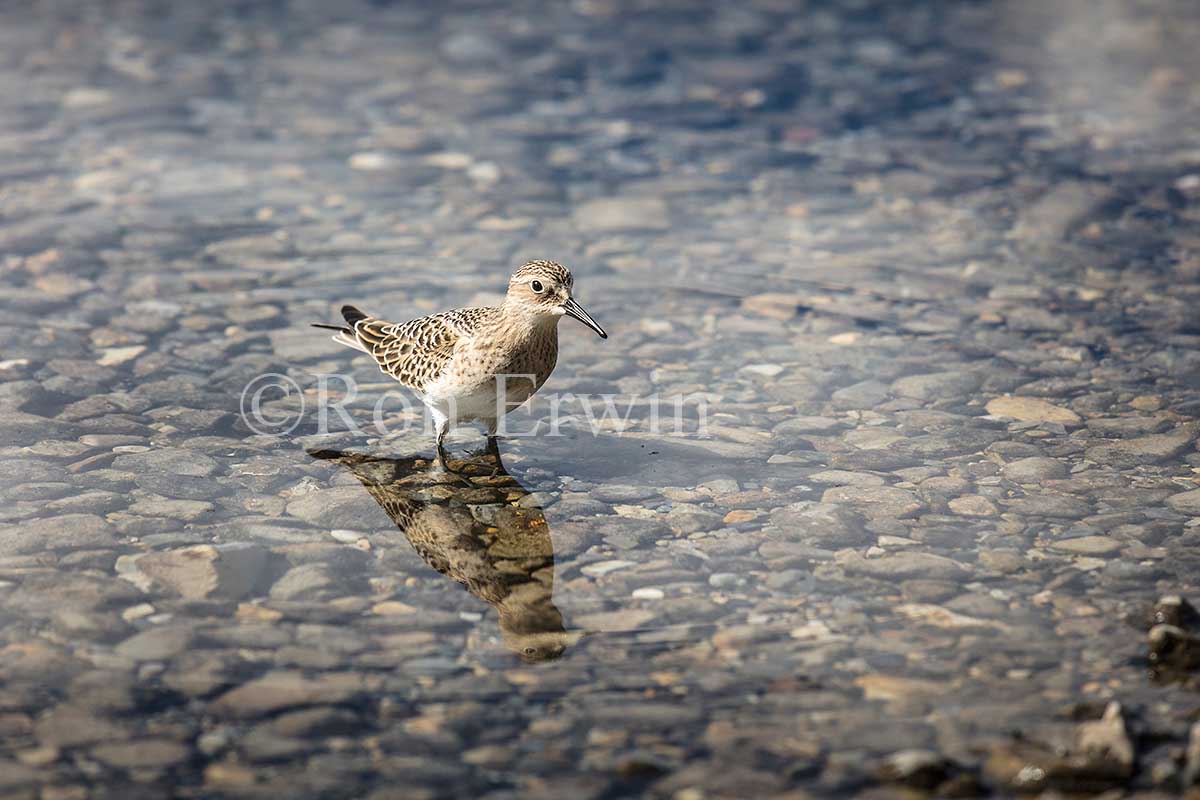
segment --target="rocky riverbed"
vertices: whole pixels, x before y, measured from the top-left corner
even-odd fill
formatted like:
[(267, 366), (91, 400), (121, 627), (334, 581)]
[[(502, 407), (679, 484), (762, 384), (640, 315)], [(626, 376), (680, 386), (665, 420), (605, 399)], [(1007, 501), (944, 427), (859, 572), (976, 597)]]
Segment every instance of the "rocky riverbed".
[[(33, 2), (0, 10), (0, 794), (42, 800), (100, 797), (793, 797), (1135, 792), (1146, 798), (1200, 789), (1200, 313), (1200, 8), (1187, 1), (651, 3), (597, 0), (500, 4)], [(503, 468), (477, 455), (479, 436), (456, 434), (452, 477), (430, 466), (431, 443), (371, 366), (308, 327), (349, 301), (396, 320), (497, 298), (510, 269), (527, 258), (556, 258), (575, 269), (577, 296), (610, 333), (608, 342), (564, 323), (559, 367), (544, 391), (615, 400), (627, 420), (590, 423), (577, 403), (560, 431), (505, 440)], [(654, 397), (682, 400), (678, 431), (655, 416)], [(247, 386), (265, 387), (259, 421), (244, 416)], [(331, 392), (358, 431), (320, 401)], [(543, 400), (518, 425), (547, 419)]]

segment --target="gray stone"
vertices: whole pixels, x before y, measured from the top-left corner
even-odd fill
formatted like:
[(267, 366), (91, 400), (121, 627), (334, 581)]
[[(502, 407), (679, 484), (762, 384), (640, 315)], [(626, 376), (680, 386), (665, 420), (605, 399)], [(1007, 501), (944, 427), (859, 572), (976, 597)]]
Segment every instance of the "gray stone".
[(90, 711), (125, 712), (133, 711), (139, 705), (136, 696), (136, 677), (127, 671), (102, 669), (97, 669), (82, 673), (71, 680), (68, 691), (75, 700)]
[(919, 491), (922, 496), (950, 498), (969, 493), (972, 488), (970, 482), (964, 479), (944, 476), (937, 476), (922, 481), (919, 487)]
[(39, 741), (47, 745), (64, 748), (122, 739), (126, 738), (126, 732), (121, 726), (77, 707), (63, 704), (52, 709), (35, 724), (35, 733)]
[(322, 528), (345, 528), (361, 530), (370, 530), (390, 523), (379, 507), (358, 484), (351, 486), (341, 486), (311, 491), (287, 503), (287, 514)]
[(876, 380), (866, 380), (834, 391), (830, 397), (835, 407), (843, 409), (871, 409), (881, 405), (889, 399), (890, 391), (888, 385)]
[(1195, 489), (1170, 496), (1165, 501), (1168, 506), (1179, 513), (1200, 517), (1200, 489)]
[(278, 734), (265, 725), (255, 727), (239, 740), (239, 749), (247, 761), (255, 763), (272, 762), (283, 762), (301, 760), (304, 753), (313, 748), (310, 743)]
[(912, 579), (902, 581), (901, 586), (902, 594), (905, 600), (911, 603), (937, 603), (949, 599), (961, 591), (960, 583), (944, 580)]
[(10, 446), (23, 445), (34, 445), (46, 439), (67, 439), (76, 437), (82, 432), (78, 427), (31, 414), (27, 414), (7, 409), (0, 421), (0, 441)]
[(359, 716), (347, 710), (329, 707), (318, 707), (299, 711), (287, 712), (272, 720), (269, 724), (272, 731), (283, 737), (296, 738), (324, 738), (332, 736), (353, 735), (359, 731), (363, 723)]
[[(642, 519), (633, 517), (605, 516), (589, 520), (589, 526), (593, 534), (611, 545), (626, 549), (631, 549), (658, 540), (674, 538), (676, 532), (666, 524), (665, 514), (662, 519)], [(672, 523), (672, 527), (678, 524), (680, 533), (695, 524), (694, 530), (705, 529), (706, 525), (712, 524), (711, 520), (700, 516), (693, 518), (689, 515), (679, 514)]]
[(1019, 307), (1007, 312), (1005, 322), (1009, 328), (1019, 331), (1045, 331), (1060, 332), (1069, 329), (1070, 323), (1066, 315), (1060, 313), (1056, 314), (1043, 308), (1029, 307)]
[(600, 501), (610, 503), (631, 503), (657, 496), (661, 493), (656, 487), (646, 485), (638, 486), (622, 484), (606, 484), (598, 485), (591, 493), (593, 498)]
[(281, 600), (322, 599), (330, 596), (334, 593), (337, 582), (335, 575), (328, 565), (320, 563), (311, 563), (297, 566), (287, 571), (270, 589), (271, 599)]
[(309, 677), (300, 672), (281, 670), (273, 671), (230, 690), (214, 701), (210, 707), (214, 713), (224, 717), (249, 718), (265, 715), (295, 707), (318, 705), (334, 705), (347, 702), (366, 691), (370, 683), (364, 676), (352, 673), (328, 673)]
[(980, 377), (974, 373), (955, 371), (949, 371), (909, 376), (896, 380), (891, 387), (892, 394), (903, 397), (909, 397), (925, 401), (958, 399), (967, 395), (978, 389), (981, 383)]
[(841, 486), (826, 490), (821, 499), (822, 503), (836, 505), (849, 505), (868, 517), (884, 517), (898, 519), (915, 515), (926, 507), (912, 491), (893, 487), (853, 486)]
[(142, 452), (118, 455), (111, 464), (114, 469), (138, 473), (153, 472), (196, 477), (210, 476), (216, 472), (219, 465), (214, 459), (192, 450), (181, 448), (167, 448), (163, 447)]
[(1166, 433), (1116, 441), (1111, 443), (1092, 446), (1086, 450), (1086, 457), (1101, 464), (1122, 468), (1161, 463), (1177, 457), (1190, 447), (1196, 436), (1198, 423), (1188, 423)]
[(1078, 555), (1097, 556), (1114, 555), (1122, 549), (1122, 543), (1108, 536), (1093, 535), (1068, 538), (1057, 540), (1048, 545), (1049, 549)]
[(1073, 519), (1080, 519), (1091, 513), (1091, 506), (1087, 501), (1077, 497), (1067, 495), (1044, 493), (1037, 493), (1011, 501), (1008, 505), (1008, 510), (1021, 515)]
[(1157, 433), (1170, 426), (1170, 420), (1160, 417), (1126, 416), (1128, 417), (1098, 418), (1092, 418), (1087, 421), (1087, 426), (1090, 432), (1100, 437), (1113, 438), (1132, 438)]
[(240, 599), (253, 592), (267, 577), (268, 551), (259, 545), (241, 542), (217, 546), (203, 545), (147, 554), (136, 561), (138, 571), (188, 599), (202, 599), (212, 597), (234, 600)]
[(956, 514), (979, 517), (992, 516), (997, 515), (997, 510), (994, 504), (985, 497), (977, 495), (966, 495), (950, 500), (948, 504), (949, 509)]
[(91, 751), (91, 755), (98, 760), (110, 766), (125, 769), (164, 769), (177, 765), (189, 757), (189, 749), (180, 743), (157, 738), (106, 743), (96, 746)]
[(814, 433), (826, 433), (842, 426), (840, 421), (831, 417), (815, 416), (801, 416), (787, 419), (775, 426), (772, 430), (772, 434), (779, 435)]
[(811, 501), (802, 501), (771, 512), (768, 534), (790, 540), (795, 540), (815, 546), (838, 548), (865, 544), (873, 538), (865, 529), (862, 517), (851, 510), (830, 504), (818, 504)]
[(675, 506), (665, 517), (665, 522), (675, 532), (686, 535), (691, 533), (714, 530), (723, 526), (723, 518), (720, 514), (704, 509), (691, 506)]
[(160, 498), (143, 498), (130, 505), (128, 510), (132, 513), (144, 516), (159, 517), (165, 517), (187, 521), (194, 521), (213, 511), (214, 507), (211, 503), (202, 501)]
[(1004, 465), (1002, 472), (1005, 478), (1016, 483), (1027, 484), (1037, 484), (1043, 481), (1067, 477), (1069, 473), (1068, 465), (1056, 459), (1044, 457), (1030, 457), (1016, 460)]
[(921, 579), (926, 580), (963, 580), (969, 573), (966, 567), (953, 559), (930, 553), (911, 551), (903, 551), (874, 558), (864, 558), (856, 553), (849, 554), (839, 559), (840, 564), (847, 574), (859, 574), (887, 580)]
[(808, 480), (814, 483), (826, 485), (857, 486), (882, 486), (884, 482), (883, 477), (870, 473), (855, 472), (843, 470), (825, 470), (808, 476)]
[[(28, 794), (14, 794), (13, 797), (37, 797), (33, 792), (33, 787), (45, 773), (44, 769), (38, 769), (7, 758), (0, 758), (0, 789), (13, 790), (24, 788), (28, 789)], [(40, 793), (42, 797), (51, 796), (44, 791)]]
[(112, 525), (100, 517), (90, 514), (68, 514), (60, 516), (48, 517), (0, 528), (0, 556), (10, 556), (56, 550), (110, 547), (116, 545), (116, 532)]
[(190, 626), (184, 624), (149, 628), (120, 643), (114, 650), (120, 655), (137, 661), (160, 660), (169, 659), (187, 650), (194, 637), (194, 631)]

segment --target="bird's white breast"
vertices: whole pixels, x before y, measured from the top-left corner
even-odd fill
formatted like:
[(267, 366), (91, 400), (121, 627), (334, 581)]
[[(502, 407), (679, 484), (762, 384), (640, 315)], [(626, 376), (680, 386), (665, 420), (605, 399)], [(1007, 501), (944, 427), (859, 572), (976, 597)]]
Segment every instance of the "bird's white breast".
[(534, 385), (527, 379), (511, 376), (505, 383), (505, 398), (498, 403), (498, 382), (490, 381), (469, 390), (459, 388), (435, 385), (428, 388), (422, 398), (426, 405), (448, 418), (462, 422), (476, 420), (492, 420), (504, 415), (506, 411), (527, 400), (535, 391)]

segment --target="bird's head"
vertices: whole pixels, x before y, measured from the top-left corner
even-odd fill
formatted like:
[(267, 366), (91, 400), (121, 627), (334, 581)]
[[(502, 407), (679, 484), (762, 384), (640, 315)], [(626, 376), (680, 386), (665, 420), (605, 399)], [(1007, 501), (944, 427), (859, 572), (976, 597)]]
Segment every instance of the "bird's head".
[(578, 320), (593, 330), (602, 338), (607, 338), (607, 333), (572, 297), (573, 277), (567, 268), (555, 262), (538, 260), (527, 263), (515, 272), (510, 279), (505, 303), (511, 307), (531, 315), (553, 319), (566, 315)]

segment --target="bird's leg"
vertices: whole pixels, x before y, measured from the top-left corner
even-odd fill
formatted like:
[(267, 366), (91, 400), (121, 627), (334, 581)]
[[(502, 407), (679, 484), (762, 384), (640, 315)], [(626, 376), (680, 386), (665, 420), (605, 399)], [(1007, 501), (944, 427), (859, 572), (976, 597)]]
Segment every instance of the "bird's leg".
[(436, 444), (439, 462), (444, 472), (452, 476), (469, 488), (475, 488), (475, 485), (465, 476), (450, 467), (447, 460), (447, 453), (444, 446), (444, 439), (447, 434), (449, 426), (449, 419), (440, 421)]
[(450, 471), (446, 458), (446, 452), (444, 446), (444, 439), (448, 431), (449, 423), (448, 418), (441, 421), (438, 429), (436, 441), (436, 447), (439, 460), (442, 466), (446, 471)]
[(495, 422), (489, 428), (487, 435), (487, 443), (485, 453), (491, 455), (494, 460), (494, 468), (491, 474), (493, 478), (506, 471), (502, 462), (497, 436), (495, 432), (496, 428)]

